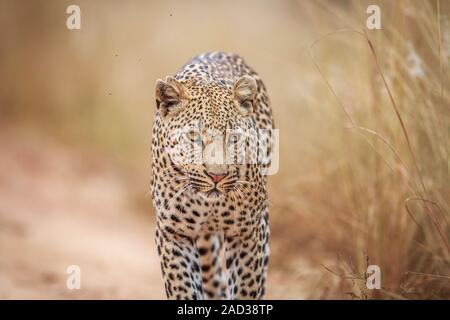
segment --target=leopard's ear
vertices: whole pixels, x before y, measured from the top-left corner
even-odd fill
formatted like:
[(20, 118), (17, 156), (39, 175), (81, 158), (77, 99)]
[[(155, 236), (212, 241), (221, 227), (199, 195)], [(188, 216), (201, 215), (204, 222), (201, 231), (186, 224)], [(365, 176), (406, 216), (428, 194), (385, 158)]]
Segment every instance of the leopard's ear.
[(247, 75), (244, 75), (235, 82), (232, 89), (232, 95), (233, 101), (238, 110), (245, 116), (250, 115), (254, 110), (254, 101), (257, 91), (257, 84), (256, 80), (252, 77)]
[(172, 77), (168, 76), (165, 81), (159, 79), (156, 83), (156, 90), (155, 95), (156, 97), (157, 109), (161, 114), (164, 117), (177, 114), (186, 106), (190, 98), (189, 94), (185, 87), (178, 81)]

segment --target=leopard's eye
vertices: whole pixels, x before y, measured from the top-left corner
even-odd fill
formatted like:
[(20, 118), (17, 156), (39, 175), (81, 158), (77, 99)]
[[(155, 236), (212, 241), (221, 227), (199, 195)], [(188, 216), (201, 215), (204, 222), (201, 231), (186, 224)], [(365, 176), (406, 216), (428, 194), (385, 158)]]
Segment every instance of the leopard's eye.
[(193, 130), (191, 130), (185, 134), (185, 138), (189, 141), (193, 143), (200, 144), (201, 144), (202, 141), (200, 132)]

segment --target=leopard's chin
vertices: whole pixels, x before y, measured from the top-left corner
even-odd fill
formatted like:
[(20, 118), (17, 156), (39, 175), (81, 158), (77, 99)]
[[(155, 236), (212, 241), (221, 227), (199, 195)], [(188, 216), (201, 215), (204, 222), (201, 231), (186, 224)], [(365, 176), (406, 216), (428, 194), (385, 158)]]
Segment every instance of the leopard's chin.
[(204, 191), (199, 192), (202, 198), (208, 201), (216, 201), (224, 197), (225, 195), (226, 194), (222, 191), (216, 188), (211, 188), (210, 190)]

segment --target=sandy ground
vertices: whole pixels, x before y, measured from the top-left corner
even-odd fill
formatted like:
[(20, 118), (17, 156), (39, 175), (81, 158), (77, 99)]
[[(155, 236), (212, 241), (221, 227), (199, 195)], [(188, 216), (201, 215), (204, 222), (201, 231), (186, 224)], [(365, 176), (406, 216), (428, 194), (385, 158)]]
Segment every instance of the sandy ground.
[[(4, 132), (0, 138), (0, 237), (0, 299), (165, 299), (158, 260), (153, 238), (154, 230), (153, 213), (134, 204), (136, 198), (131, 193), (126, 175), (108, 161), (35, 136)], [(297, 290), (290, 291), (286, 281), (291, 281), (279, 270), (271, 269), (266, 298), (300, 298)], [(81, 290), (69, 290), (66, 285), (68, 275), (66, 271), (69, 265), (78, 265), (81, 269)]]
[[(151, 220), (151, 211), (147, 216), (139, 212), (132, 212), (127, 189), (119, 172), (99, 162), (88, 161), (81, 155), (43, 141), (31, 143), (12, 135), (2, 135), (0, 142), (1, 147), (0, 162), (0, 298), (7, 299), (15, 298), (32, 299), (40, 298), (49, 299), (60, 298), (64, 299), (93, 298), (157, 299), (165, 297), (153, 239), (154, 227)], [(69, 265), (78, 265), (81, 269), (81, 290), (68, 290), (66, 286), (67, 277), (66, 270)]]

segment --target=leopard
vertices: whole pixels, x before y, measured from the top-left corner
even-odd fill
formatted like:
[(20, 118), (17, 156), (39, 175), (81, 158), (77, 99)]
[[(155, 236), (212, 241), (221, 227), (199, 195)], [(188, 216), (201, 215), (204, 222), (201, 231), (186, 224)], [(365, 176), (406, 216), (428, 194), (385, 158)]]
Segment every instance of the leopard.
[(174, 75), (156, 81), (155, 92), (156, 103), (151, 138), (152, 146), (151, 193), (156, 220), (155, 240), (167, 299), (186, 300), (221, 299), (264, 299), (270, 250), (269, 210), (267, 184), (267, 171), (271, 164), (274, 122), (269, 98), (266, 87), (259, 75), (238, 54), (223, 52), (208, 52), (191, 58)]

